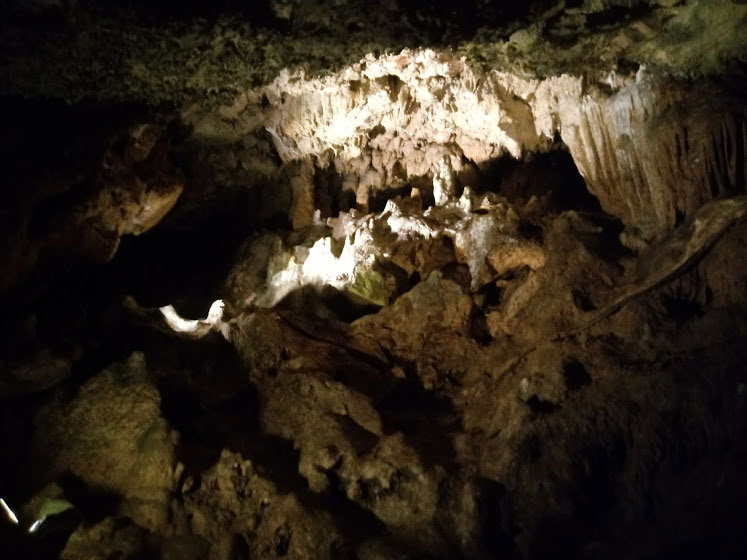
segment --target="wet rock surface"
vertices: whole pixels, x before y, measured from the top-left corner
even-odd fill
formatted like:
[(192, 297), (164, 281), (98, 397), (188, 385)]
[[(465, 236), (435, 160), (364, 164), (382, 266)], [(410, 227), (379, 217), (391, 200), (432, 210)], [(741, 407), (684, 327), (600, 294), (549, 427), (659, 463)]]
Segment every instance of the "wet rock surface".
[[(360, 3), (271, 1), (246, 7), (222, 0), (209, 9), (190, 2), (166, 10), (135, 1), (116, 8), (93, 2), (18, 2), (3, 6), (1, 56), (6, 184), (0, 228), (0, 506), (0, 556), (62, 559), (427, 558), (655, 558), (742, 557), (746, 551), (742, 510), (747, 494), (747, 345), (747, 203), (745, 199), (744, 4), (737, 2), (532, 2), (512, 9), (493, 2), (381, 2), (362, 10)], [(38, 39), (41, 55), (29, 59), (27, 39)]]

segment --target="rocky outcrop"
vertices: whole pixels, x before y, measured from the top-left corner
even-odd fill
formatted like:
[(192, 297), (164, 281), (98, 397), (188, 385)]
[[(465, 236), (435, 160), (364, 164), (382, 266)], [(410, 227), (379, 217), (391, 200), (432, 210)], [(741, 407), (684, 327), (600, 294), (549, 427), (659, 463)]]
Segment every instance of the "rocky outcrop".
[(560, 114), (561, 134), (589, 187), (605, 208), (632, 227), (629, 236), (639, 236), (643, 242), (658, 237), (682, 221), (710, 199), (743, 193), (747, 183), (744, 168), (747, 112), (743, 102), (707, 85), (694, 86), (685, 82), (657, 79), (640, 69), (635, 78), (608, 95), (586, 95), (568, 104)]
[(351, 300), (384, 307), (402, 292), (411, 278), (427, 276), (433, 270), (451, 263), (462, 263), (469, 269), (471, 291), (476, 291), (493, 281), (524, 268), (536, 270), (544, 266), (545, 256), (540, 246), (520, 233), (520, 218), (513, 208), (497, 196), (473, 196), (468, 188), (460, 198), (446, 198), (442, 205), (423, 209), (419, 198), (399, 198), (388, 201), (382, 213), (362, 215), (358, 211), (342, 212), (335, 218), (328, 219), (329, 227), (320, 224), (299, 234), (291, 234), (286, 241), (275, 235), (262, 235), (247, 241), (238, 261), (226, 280), (226, 290), (233, 308), (245, 308), (252, 305), (270, 309), (296, 291), (308, 287), (318, 291), (333, 288), (348, 294)]
[[(722, 537), (731, 529), (710, 523), (716, 515), (732, 516), (744, 494), (740, 454), (744, 448), (743, 352), (737, 344), (745, 301), (740, 282), (747, 274), (732, 258), (729, 279), (717, 273), (729, 250), (744, 242), (744, 203), (740, 198), (706, 205), (691, 223), (638, 257), (612, 257), (615, 238), (603, 229), (604, 215), (558, 210), (534, 198), (520, 205), (468, 194), (424, 210), (415, 199), (390, 200), (384, 212), (361, 219), (355, 212), (341, 214), (331, 224), (288, 233), (285, 239), (298, 254), (336, 235), (352, 246), (361, 237), (374, 263), (412, 262), (411, 284), (393, 284), (392, 301), (352, 313), (354, 301), (340, 305), (326, 279), (309, 294), (294, 283), (300, 274), (279, 275), (294, 286), (289, 296), (262, 307), (244, 299), (269, 285), (267, 262), (284, 251), (280, 236), (256, 236), (238, 256), (230, 282), (237, 297), (227, 299), (220, 319), (217, 303), (206, 320), (175, 320), (176, 309), (149, 310), (124, 301), (139, 326), (132, 332), (148, 359), (139, 353), (90, 377), (69, 398), (63, 385), (37, 414), (33, 446), (38, 484), (61, 479), (69, 472), (88, 487), (115, 495), (109, 519), (85, 520), (67, 542), (65, 557), (78, 558), (86, 550), (137, 555), (145, 551), (222, 559), (248, 553), (270, 558), (493, 557), (514, 554), (540, 559), (560, 551), (567, 556), (658, 555), (679, 542), (675, 531), (685, 525), (696, 538)], [(72, 494), (65, 497), (75, 509), (86, 512), (86, 499)], [(453, 240), (444, 254), (429, 247), (439, 237)], [(460, 231), (492, 243), (460, 243)], [(369, 269), (351, 269), (350, 283)]]
[(109, 261), (117, 250), (122, 235), (144, 233), (156, 225), (178, 200), (183, 188), (183, 178), (173, 164), (169, 138), (163, 126), (140, 124), (129, 129), (113, 140), (96, 164), (71, 176), (57, 170), (41, 172), (49, 174), (9, 203), (13, 209), (15, 230), (12, 235), (3, 237), (2, 258), (5, 265), (0, 276), (0, 286), (4, 290), (15, 287), (39, 264), (53, 267), (55, 262), (62, 260), (102, 263)]
[(161, 415), (159, 393), (149, 380), (143, 353), (135, 353), (124, 363), (113, 365), (87, 381), (72, 400), (54, 402), (40, 412), (36, 419), (37, 430), (33, 443), (33, 453), (37, 459), (35, 472), (41, 481), (53, 480), (63, 475), (72, 475), (94, 490), (113, 494), (120, 502), (118, 512), (136, 519), (139, 525), (150, 530), (163, 530), (169, 519), (169, 500), (177, 479), (174, 451), (175, 436)]
[[(477, 171), (505, 154), (517, 158), (549, 149), (556, 134), (562, 138), (592, 193), (597, 196), (606, 211), (620, 218), (630, 229), (626, 238), (630, 244), (657, 238), (709, 199), (745, 191), (745, 131), (747, 115), (743, 101), (714, 85), (693, 86), (682, 80), (658, 77), (642, 66), (630, 74), (610, 73), (607, 84), (591, 85), (571, 73), (545, 79), (527, 79), (502, 71), (483, 72), (469, 65), (465, 59), (429, 51), (404, 51), (396, 55), (370, 57), (328, 78), (307, 80), (302, 74), (285, 73), (267, 86), (246, 92), (218, 114), (188, 114), (187, 120), (194, 123), (194, 141), (219, 136), (247, 146), (233, 155), (242, 170), (236, 178), (268, 171), (268, 141), (284, 163), (305, 169), (291, 179), (291, 222), (296, 226), (309, 225), (317, 207), (326, 215), (352, 195), (364, 212), (377, 190), (394, 190), (405, 185), (429, 185), (446, 160), (460, 186), (474, 186)], [(322, 195), (314, 178), (331, 168), (338, 180), (332, 192)], [(323, 205), (322, 197), (333, 198), (332, 204)]]
[[(328, 513), (304, 507), (294, 495), (280, 493), (272, 482), (258, 473), (251, 461), (225, 450), (211, 469), (204, 473), (199, 481), (187, 479), (184, 486), (185, 502), (181, 522), (188, 525), (179, 529), (202, 537), (211, 558), (232, 557), (248, 549), (252, 555), (267, 558), (286, 557), (333, 558), (335, 550), (342, 546), (341, 537), (333, 528), (334, 524)], [(198, 487), (191, 488), (198, 481)]]

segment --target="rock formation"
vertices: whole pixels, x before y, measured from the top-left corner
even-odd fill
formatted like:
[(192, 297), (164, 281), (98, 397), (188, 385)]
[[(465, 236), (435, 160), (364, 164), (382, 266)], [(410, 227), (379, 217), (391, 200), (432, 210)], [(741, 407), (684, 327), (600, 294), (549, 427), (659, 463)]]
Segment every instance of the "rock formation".
[(747, 4), (733, 0), (537, 0), (525, 3), (344, 0), (178, 3), (13, 0), (0, 6), (0, 84), (4, 181), (0, 227), (0, 444), (0, 556), (62, 559), (419, 558), (587, 558), (736, 557), (747, 552), (743, 518), (747, 448), (747, 256), (747, 108), (745, 84)]

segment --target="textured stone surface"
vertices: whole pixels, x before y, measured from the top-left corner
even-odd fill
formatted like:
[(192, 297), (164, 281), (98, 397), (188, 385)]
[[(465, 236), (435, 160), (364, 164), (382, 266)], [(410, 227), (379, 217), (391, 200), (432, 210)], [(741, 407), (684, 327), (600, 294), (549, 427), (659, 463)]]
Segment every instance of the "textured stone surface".
[[(224, 451), (215, 465), (203, 475), (196, 490), (185, 486), (185, 519), (189, 526), (188, 530), (204, 538), (210, 545), (209, 558), (229, 558), (238, 553), (236, 539), (243, 542), (252, 555), (267, 558), (285, 557), (296, 558), (312, 557), (317, 558), (333, 558), (335, 547), (341, 546), (340, 537), (331, 527), (333, 523), (327, 514), (304, 507), (293, 496), (279, 492), (271, 482), (256, 471), (251, 462), (236, 454)], [(195, 481), (188, 480), (187, 484), (192, 485)]]
[(110, 517), (97, 524), (87, 527), (81, 527), (72, 534), (60, 556), (63, 560), (80, 560), (84, 559), (97, 560), (109, 560), (113, 558), (131, 559), (133, 560), (149, 553), (148, 548), (144, 542), (146, 534), (144, 530), (130, 523), (119, 521)]
[[(710, 0), (703, 2), (589, 0), (572, 5), (552, 0), (541, 0), (514, 5), (470, 0), (457, 6), (435, 0), (422, 2), (386, 1), (363, 5), (359, 0), (323, 0), (311, 3), (281, 2), (291, 9), (271, 10), (268, 2), (260, 0), (241, 13), (232, 2), (221, 0), (209, 7), (188, 3), (182, 7), (159, 8), (140, 1), (116, 10), (92, 3), (76, 3), (66, 12), (58, 2), (9, 2), (4, 23), (2, 70), (8, 78), (1, 93), (58, 97), (73, 101), (92, 96), (107, 101), (150, 100), (154, 103), (191, 101), (215, 106), (254, 85), (269, 82), (284, 68), (304, 68), (309, 75), (324, 73), (355, 62), (370, 52), (396, 52), (413, 46), (449, 45), (472, 61), (490, 67), (503, 67), (526, 76), (549, 76), (583, 65), (598, 79), (607, 75), (618, 60), (655, 65), (662, 71), (683, 76), (718, 75), (747, 49), (741, 29), (746, 14), (743, 4), (729, 0)], [(39, 56), (31, 55), (29, 45), (36, 45)], [(46, 20), (46, 26), (34, 26), (39, 19)]]
[[(312, 81), (286, 72), (267, 86), (246, 92), (219, 116), (195, 113), (186, 116), (195, 126), (195, 139), (221, 134), (237, 140), (252, 136), (269, 139), (283, 162), (300, 162), (305, 175), (331, 166), (343, 180), (340, 187), (353, 191), (391, 189), (422, 176), (437, 177), (445, 160), (458, 178), (467, 161), (479, 167), (507, 153), (518, 159), (529, 152), (548, 150), (555, 133), (560, 135), (593, 194), (599, 198), (605, 210), (621, 218), (644, 242), (657, 237), (711, 198), (744, 191), (745, 106), (741, 99), (708, 84), (695, 87), (683, 80), (659, 77), (644, 67), (629, 75), (616, 75), (606, 87), (586, 85), (584, 77), (568, 74), (537, 80), (501, 71), (482, 72), (456, 56), (428, 51), (406, 51), (393, 56), (371, 57), (334, 75)], [(311, 224), (313, 180), (293, 176), (291, 218), (295, 225)], [(240, 157), (248, 168), (260, 172), (268, 168), (261, 151), (248, 147)], [(297, 214), (306, 207), (304, 221)], [(467, 173), (461, 185), (469, 186)]]
[[(0, 276), (0, 284), (4, 290), (15, 287), (38, 266), (46, 266), (59, 260), (105, 263), (116, 253), (122, 235), (131, 234), (138, 235), (152, 229), (174, 205), (183, 191), (183, 177), (173, 165), (169, 138), (162, 126), (142, 124), (117, 133), (120, 137), (110, 141), (99, 161), (88, 167), (71, 174), (68, 170), (46, 169), (48, 154), (42, 154), (33, 175), (42, 174), (37, 183), (25, 188), (17, 198), (9, 201), (7, 211), (18, 224), (13, 237), (3, 237), (2, 256), (5, 265)], [(15, 182), (25, 180), (20, 177), (10, 181), (9, 189), (21, 188)], [(97, 146), (86, 150), (93, 151), (101, 148)]]
[(168, 521), (168, 501), (175, 482), (174, 437), (167, 423), (160, 415), (160, 395), (149, 381), (143, 354), (135, 353), (124, 363), (113, 365), (85, 383), (72, 401), (56, 401), (40, 412), (36, 420), (38, 430), (32, 445), (38, 462), (35, 470), (40, 478), (48, 480), (69, 473), (94, 488), (111, 493), (122, 499), (120, 510), (131, 516), (143, 527), (156, 530), (163, 528)]
[(226, 282), (232, 305), (238, 308), (254, 305), (265, 308), (272, 307), (298, 290), (309, 288), (319, 291), (329, 287), (346, 292), (354, 301), (383, 306), (399, 295), (410, 277), (427, 275), (433, 270), (455, 261), (467, 265), (471, 276), (471, 288), (474, 292), (497, 278), (526, 267), (535, 270), (544, 267), (545, 255), (537, 243), (523, 237), (519, 231), (519, 216), (512, 207), (494, 196), (476, 197), (467, 192), (459, 199), (447, 198), (442, 205), (424, 209), (418, 199), (390, 199), (382, 213), (362, 215), (354, 210), (328, 220), (329, 228), (320, 224), (300, 234), (292, 234), (284, 241), (275, 236), (263, 234), (248, 240)]
[[(398, 29), (446, 25), (439, 11), (383, 4), (368, 27), (361, 24), (355, 1), (335, 4), (335, 17), (324, 23), (304, 7), (254, 12), (261, 25), (229, 18), (167, 28), (159, 41), (136, 17), (118, 29), (105, 11), (79, 9), (101, 27), (77, 21), (81, 28), (65, 31), (64, 14), (59, 14), (58, 42), (44, 43), (48, 56), (29, 59), (15, 42), (35, 31), (12, 9), (3, 37), (17, 56), (4, 61), (9, 86), (7, 92), (78, 99), (80, 87), (99, 100), (154, 103), (178, 99), (177, 112), (192, 132), (174, 149), (187, 158), (188, 189), (181, 215), (213, 198), (253, 189), (259, 202), (246, 211), (255, 220), (284, 214), (297, 229), (313, 224), (316, 211), (324, 219), (355, 204), (366, 214), (379, 193), (411, 186), (442, 189), (440, 175), (448, 168), (452, 190), (474, 185), (475, 173), (506, 155), (518, 158), (550, 149), (559, 135), (603, 209), (624, 221), (624, 242), (637, 250), (660, 237), (710, 199), (744, 192), (746, 115), (741, 91), (713, 78), (743, 57), (747, 47), (740, 31), (747, 15), (744, 5), (724, 0), (710, 0), (705, 7), (697, 3), (639, 2), (629, 12), (609, 2), (586, 2), (576, 7), (534, 3), (532, 25), (520, 19), (494, 29), (495, 39), (470, 27), (455, 50), (414, 48), (407, 44), (390, 47)], [(89, 191), (74, 183), (54, 185), (56, 196), (66, 191), (75, 203), (51, 217), (33, 218), (40, 201), (60, 207), (43, 189), (16, 211), (5, 240), (5, 287), (15, 285), (38, 262), (77, 254), (100, 263), (113, 257), (123, 233), (142, 233), (159, 221), (180, 196), (182, 180), (163, 165), (164, 141), (154, 127), (138, 126), (132, 130), (126, 155), (107, 156), (103, 174)], [(369, 54), (324, 42), (298, 56), (304, 42), (319, 40), (309, 28), (338, 32), (345, 26), (359, 31)], [(131, 168), (147, 155), (153, 163), (145, 174)], [(501, 8), (481, 6), (490, 22), (498, 21)], [(303, 57), (317, 69), (311, 74), (293, 65)], [(43, 221), (43, 232), (29, 232), (28, 220)], [(50, 72), (38, 67), (55, 61), (65, 68)], [(291, 25), (286, 42), (274, 25)], [(703, 57), (693, 45), (710, 44)], [(221, 92), (211, 103), (206, 92)], [(247, 81), (239, 76), (261, 74)], [(694, 85), (693, 77), (708, 78)]]
[[(467, 0), (457, 7), (443, 2), (334, 3), (275, 0), (244, 7), (244, 16), (213, 17), (231, 5), (218, 2), (204, 21), (197, 5), (104, 7), (94, 3), (12, 3), (0, 26), (2, 93), (93, 101), (62, 109), (51, 101), (14, 100), (4, 112), (9, 129), (0, 139), (17, 160), (7, 164), (8, 188), (3, 190), (2, 249), (3, 295), (0, 402), (0, 496), (21, 513), (20, 526), (0, 522), (0, 556), (28, 558), (472, 558), (580, 558), (743, 557), (746, 441), (747, 279), (745, 207), (744, 3), (723, 0), (534, 2), (527, 6)], [(26, 527), (50, 499), (64, 501), (65, 511), (49, 516), (37, 534)], [(139, 112), (105, 102), (150, 102)], [(49, 135), (37, 135), (30, 123), (43, 123)], [(75, 258), (100, 263), (80, 270)]]
[[(82, 384), (71, 400), (57, 398), (37, 415), (36, 462), (49, 480), (68, 470), (93, 487), (108, 489), (123, 498), (117, 510), (151, 533), (129, 525), (83, 524), (69, 541), (66, 554), (75, 559), (84, 542), (104, 558), (115, 550), (157, 550), (166, 557), (199, 550), (203, 557), (224, 559), (247, 553), (263, 557), (488, 558), (511, 554), (542, 558), (560, 551), (566, 555), (658, 555), (681, 542), (680, 527), (702, 539), (731, 530), (710, 520), (738, 509), (743, 463), (744, 427), (742, 352), (735, 343), (743, 331), (744, 267), (732, 266), (728, 279), (719, 273), (727, 250), (744, 244), (741, 198), (707, 205), (696, 219), (650, 250), (676, 255), (668, 273), (662, 260), (656, 259), (658, 280), (598, 318), (594, 303), (614, 300), (628, 277), (647, 267), (649, 253), (610, 258), (615, 239), (599, 225), (605, 217), (576, 211), (537, 210), (537, 200), (513, 204), (488, 198), (461, 199), (425, 211), (392, 200), (383, 214), (362, 221), (342, 213), (334, 224), (341, 234), (377, 220), (409, 235), (444, 234), (466, 219), (500, 216), (499, 224), (532, 221), (538, 230), (528, 246), (541, 247), (542, 267), (530, 258), (509, 273), (472, 283), (484, 271), (458, 259), (430, 260), (432, 269), (396, 295), (395, 300), (346, 324), (334, 318), (335, 304), (322, 292), (289, 299), (270, 309), (227, 304), (224, 329), (197, 339), (170, 330), (159, 313), (140, 313), (141, 340), (162, 394), (164, 409), (137, 353), (125, 365), (111, 366)], [(268, 235), (236, 258), (251, 261), (276, 242)], [(399, 246), (390, 235), (370, 238), (381, 256)], [(488, 264), (501, 261), (494, 251), (473, 243), (465, 245)], [(233, 276), (234, 289), (263, 284), (252, 274)], [(179, 426), (181, 444), (175, 449), (161, 414)], [(314, 229), (286, 234), (301, 243)], [(426, 243), (411, 248), (420, 259), (429, 254)], [(500, 243), (501, 232), (491, 229), (486, 238)]]

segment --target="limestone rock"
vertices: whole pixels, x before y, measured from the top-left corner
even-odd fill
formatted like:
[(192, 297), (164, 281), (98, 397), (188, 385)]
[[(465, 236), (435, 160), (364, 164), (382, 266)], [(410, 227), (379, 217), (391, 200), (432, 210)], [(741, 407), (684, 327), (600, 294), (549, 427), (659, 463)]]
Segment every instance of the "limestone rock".
[(13, 287), (37, 265), (63, 258), (102, 263), (109, 261), (117, 250), (121, 236), (128, 234), (138, 235), (152, 229), (172, 208), (183, 191), (183, 179), (181, 173), (173, 167), (169, 136), (163, 128), (152, 125), (139, 125), (125, 131), (119, 131), (119, 143), (112, 142), (95, 168), (73, 177), (58, 177), (53, 175), (26, 192), (16, 211), (22, 216), (18, 238), (6, 240), (7, 262), (15, 264), (4, 269), (0, 279), (0, 286), (6, 289)]
[(310, 490), (316, 493), (342, 492), (348, 499), (369, 510), (396, 536), (429, 548), (441, 540), (437, 528), (439, 471), (433, 472), (422, 465), (415, 451), (407, 445), (401, 434), (383, 435), (380, 417), (366, 396), (329, 378), (323, 373), (287, 368), (279, 370), (276, 378), (263, 382), (262, 425), (267, 432), (291, 441), (300, 453), (298, 470), (308, 483)]
[(293, 496), (279, 492), (271, 481), (259, 474), (251, 462), (234, 453), (224, 450), (215, 465), (203, 474), (199, 487), (195, 490), (186, 490), (184, 509), (192, 532), (204, 538), (210, 545), (209, 558), (224, 559), (236, 554), (234, 540), (241, 539), (253, 555), (265, 558), (332, 558), (336, 547), (340, 547), (340, 538), (330, 517), (327, 513), (306, 508)]
[(131, 523), (121, 521), (112, 517), (108, 517), (99, 523), (88, 526), (81, 526), (72, 534), (59, 557), (64, 560), (112, 560), (116, 558), (134, 560), (148, 553), (145, 538), (146, 532), (141, 528)]
[[(262, 307), (272, 307), (290, 294), (307, 286), (336, 288), (366, 303), (384, 306), (402, 290), (403, 279), (416, 273), (423, 276), (453, 261), (468, 264), (471, 276), (471, 290), (476, 290), (500, 276), (527, 267), (535, 271), (544, 265), (545, 257), (540, 247), (534, 242), (523, 238), (519, 231), (519, 216), (509, 204), (489, 202), (491, 197), (482, 197), (474, 202), (468, 191), (460, 200), (451, 200), (423, 211), (418, 202), (411, 199), (390, 200), (381, 213), (363, 217), (352, 211), (331, 220), (332, 232), (317, 228), (307, 229), (303, 243), (291, 247), (285, 246), (277, 237), (260, 236), (246, 244), (227, 282), (235, 304), (240, 307), (252, 304)], [(453, 239), (454, 252), (444, 242), (445, 237)]]
[(115, 494), (122, 499), (120, 510), (145, 528), (153, 530), (163, 529), (168, 519), (168, 502), (175, 483), (174, 435), (160, 414), (160, 395), (149, 380), (143, 355), (135, 352), (126, 362), (112, 365), (86, 382), (72, 400), (54, 402), (37, 416), (33, 448), (38, 461), (35, 475), (42, 480), (50, 480), (69, 472), (91, 487)]
[[(580, 77), (567, 73), (542, 79), (526, 79), (498, 69), (486, 73), (448, 55), (426, 50), (366, 59), (330, 77), (307, 81), (287, 73), (245, 98), (258, 100), (233, 120), (235, 137), (258, 134), (259, 126), (272, 131), (278, 154), (289, 168), (332, 150), (337, 154), (332, 167), (339, 176), (358, 178), (344, 187), (357, 193), (358, 203), (368, 211), (368, 200), (377, 191), (396, 185), (400, 178), (430, 177), (437, 192), (436, 201), (442, 205), (454, 191), (454, 180), (465, 167), (464, 157), (471, 165), (483, 166), (507, 153), (518, 159), (527, 153), (548, 150), (556, 133), (562, 138), (592, 193), (598, 197), (605, 211), (617, 216), (645, 242), (660, 237), (665, 230), (715, 196), (738, 193), (744, 183), (742, 139), (747, 118), (741, 101), (714, 85), (691, 86), (683, 80), (661, 77), (642, 65), (634, 74), (616, 76), (612, 88), (588, 87)], [(310, 224), (314, 196), (311, 176), (322, 172), (307, 169), (305, 186), (294, 185), (297, 206), (306, 208), (303, 223)], [(259, 101), (266, 99), (274, 108), (268, 111)], [(383, 131), (372, 137), (368, 132), (378, 127)], [(451, 141), (441, 144), (433, 139), (442, 137)], [(198, 117), (210, 121), (211, 115)]]
[[(11, 108), (0, 115), (13, 123), (0, 145), (33, 165), (8, 166), (0, 213), (1, 288), (20, 285), (28, 299), (2, 294), (11, 309), (3, 323), (0, 431), (3, 448), (0, 493), (13, 507), (25, 503), (19, 526), (0, 525), (0, 549), (38, 543), (26, 534), (26, 521), (64, 505), (76, 525), (62, 558), (476, 558), (655, 558), (705, 550), (715, 557), (742, 557), (745, 500), (747, 315), (744, 70), (747, 5), (737, 1), (599, 0), (517, 3), (380, 2), (279, 0), (242, 6), (251, 17), (213, 16), (237, 3), (110, 7), (88, 2), (12, 2), (0, 11), (0, 90)], [(68, 154), (63, 141), (55, 171), (32, 172), (44, 140), (53, 138), (61, 112), (47, 99), (76, 100), (91, 97), (70, 122), (85, 150)], [(103, 101), (107, 120), (124, 111), (120, 101), (150, 104), (145, 118), (122, 117), (95, 138), (79, 134), (96, 118), (88, 111)], [(143, 233), (158, 222), (164, 229), (130, 242), (122, 259), (108, 264), (123, 235)], [(143, 262), (171, 262), (177, 256), (193, 266), (143, 272)], [(86, 497), (107, 495), (112, 509), (102, 518)], [(81, 275), (71, 260), (101, 263)], [(25, 130), (29, 146), (16, 151), (16, 136)], [(53, 262), (72, 271), (59, 282)]]
[(355, 322), (352, 329), (361, 335), (374, 337), (378, 343), (404, 359), (415, 360), (421, 355), (427, 345), (434, 325), (438, 325), (438, 331), (460, 332), (464, 328), (472, 306), (470, 298), (463, 293), (462, 288), (450, 280), (444, 279), (440, 272), (433, 272), (430, 276), (391, 305), (375, 315), (364, 317)]

